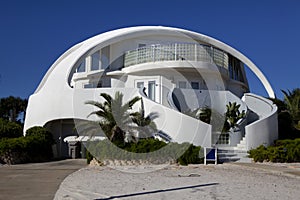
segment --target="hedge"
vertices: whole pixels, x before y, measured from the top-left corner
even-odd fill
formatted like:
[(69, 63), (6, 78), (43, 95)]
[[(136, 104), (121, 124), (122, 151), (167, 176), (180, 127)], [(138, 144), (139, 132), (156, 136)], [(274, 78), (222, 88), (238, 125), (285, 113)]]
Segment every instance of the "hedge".
[(201, 147), (197, 147), (191, 144), (187, 143), (177, 144), (179, 143), (171, 143), (167, 144), (163, 142), (156, 139), (144, 139), (136, 143), (132, 143), (112, 144), (109, 140), (105, 140), (97, 142), (90, 142), (87, 146), (87, 164), (95, 157), (98, 161), (109, 160), (140, 160), (147, 161), (158, 164), (161, 164), (169, 162), (176, 162), (182, 165), (203, 163), (203, 159), (199, 158), (199, 154)]
[(42, 127), (33, 127), (27, 131), (27, 135), (25, 137), (13, 138), (2, 138), (0, 141), (0, 162), (10, 164), (15, 164), (29, 162), (38, 162), (51, 160), (53, 156), (52, 149), (52, 145), (54, 141), (52, 137), (52, 134)]
[(265, 161), (276, 162), (300, 162), (300, 138), (292, 140), (289, 139), (285, 140), (280, 140), (276, 141), (274, 146), (265, 147), (262, 145), (255, 149), (249, 151), (249, 157), (253, 158), (255, 162), (261, 162)]

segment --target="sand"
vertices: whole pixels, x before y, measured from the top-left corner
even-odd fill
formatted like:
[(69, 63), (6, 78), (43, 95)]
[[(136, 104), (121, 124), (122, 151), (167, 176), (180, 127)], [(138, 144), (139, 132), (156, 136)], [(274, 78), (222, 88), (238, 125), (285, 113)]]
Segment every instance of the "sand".
[[(163, 199), (179, 200), (186, 199), (255, 199), (299, 199), (300, 195), (300, 180), (299, 176), (287, 176), (279, 172), (236, 165), (227, 164), (221, 165), (198, 165), (184, 166), (170, 165), (162, 169), (162, 166), (120, 166), (116, 169), (109, 167), (89, 167), (83, 168), (67, 177), (62, 183), (54, 198), (56, 199), (156, 199), (154, 200)], [(145, 170), (150, 172), (146, 173)]]

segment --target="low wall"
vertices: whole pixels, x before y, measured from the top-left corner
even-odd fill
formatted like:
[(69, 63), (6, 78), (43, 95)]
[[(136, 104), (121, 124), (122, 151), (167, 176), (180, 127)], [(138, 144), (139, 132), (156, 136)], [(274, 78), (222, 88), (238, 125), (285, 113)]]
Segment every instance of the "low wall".
[(258, 120), (250, 124), (245, 127), (246, 135), (246, 146), (247, 150), (250, 150), (256, 148), (261, 145), (269, 146), (269, 145), (273, 144), (274, 140), (278, 139), (278, 131), (277, 110), (277, 106), (271, 101), (267, 99), (257, 95), (251, 94), (245, 94), (243, 98), (249, 109), (256, 113), (259, 117)]
[(157, 103), (149, 99), (142, 94), (139, 94), (142, 96), (144, 104), (146, 114), (152, 112), (158, 113), (158, 118), (154, 120), (157, 125), (157, 129), (161, 130), (170, 136), (174, 140), (172, 141), (180, 143), (187, 142), (192, 143), (195, 145), (205, 147), (211, 147), (211, 136), (212, 132), (211, 129), (211, 125), (207, 124), (189, 116), (183, 114), (178, 111), (172, 109)]

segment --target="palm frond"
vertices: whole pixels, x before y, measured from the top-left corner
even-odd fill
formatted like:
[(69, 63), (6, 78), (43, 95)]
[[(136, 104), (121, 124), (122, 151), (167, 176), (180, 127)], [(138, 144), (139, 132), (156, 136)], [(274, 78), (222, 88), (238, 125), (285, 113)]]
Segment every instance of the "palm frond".
[(86, 101), (85, 104), (92, 105), (97, 107), (101, 109), (105, 108), (103, 107), (105, 106), (101, 103), (96, 101), (89, 100), (91, 101)]
[(141, 98), (137, 96), (135, 97), (126, 103), (125, 105), (128, 104), (129, 109), (132, 109), (132, 106), (140, 100), (141, 100)]
[(109, 94), (105, 93), (101, 93), (100, 96), (104, 98), (106, 100), (105, 104), (106, 103), (110, 105), (112, 101), (112, 98)]

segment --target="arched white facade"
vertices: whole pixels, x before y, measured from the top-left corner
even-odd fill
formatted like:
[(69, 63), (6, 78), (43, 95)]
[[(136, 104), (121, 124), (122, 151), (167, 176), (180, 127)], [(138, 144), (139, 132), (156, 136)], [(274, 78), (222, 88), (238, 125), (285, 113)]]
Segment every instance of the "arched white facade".
[[(56, 121), (59, 125), (59, 121), (77, 119), (87, 120), (87, 116), (93, 108), (84, 105), (84, 101), (95, 99), (102, 91), (111, 94), (118, 90), (124, 93), (124, 97), (128, 99), (135, 95), (142, 96), (145, 102), (145, 108), (148, 112), (159, 111), (164, 120), (157, 119), (156, 123), (176, 141), (181, 142), (192, 142), (198, 145), (207, 146), (212, 146), (212, 133), (211, 126), (183, 114), (170, 106), (166, 106), (167, 102), (167, 91), (172, 90), (177, 87), (184, 86), (183, 81), (177, 80), (181, 72), (187, 80), (190, 89), (203, 90), (201, 82), (193, 81), (199, 78), (193, 76), (193, 70), (206, 74), (203, 82), (211, 86), (218, 85), (218, 82), (211, 82), (215, 77), (210, 78), (208, 73), (220, 78), (220, 84), (212, 89), (215, 91), (222, 90), (222, 95), (217, 92), (207, 94), (207, 96), (215, 95), (216, 99), (225, 97), (234, 100), (236, 96), (240, 97), (249, 90), (248, 84), (243, 66), (246, 65), (260, 79), (270, 97), (274, 97), (274, 93), (268, 81), (256, 65), (249, 59), (241, 53), (223, 42), (202, 34), (177, 28), (154, 26), (142, 26), (138, 27), (125, 28), (107, 32), (88, 39), (72, 47), (59, 58), (50, 68), (34, 93), (30, 96), (27, 111), (24, 128), (24, 133), (29, 128), (35, 126), (44, 126), (48, 123)], [(101, 58), (106, 52), (111, 70), (107, 71), (103, 70), (88, 71), (86, 66), (90, 67), (94, 54)], [(156, 99), (150, 100), (144, 96), (134, 87), (138, 84), (151, 84), (162, 86), (153, 93)], [(157, 49), (163, 54), (162, 49), (172, 49), (176, 55), (172, 57), (167, 55), (162, 59), (156, 59), (151, 61), (145, 55), (155, 49), (157, 57)], [(237, 74), (242, 77), (237, 81), (231, 79), (229, 72), (230, 58), (241, 67)], [(207, 49), (215, 54), (216, 58), (212, 57), (212, 63), (199, 59), (199, 51), (203, 51), (203, 49)], [(257, 120), (272, 120), (273, 125), (277, 123), (275, 115), (277, 108), (272, 103), (268, 102), (272, 109), (268, 114)], [(111, 87), (94, 86), (90, 81), (98, 78), (104, 74), (108, 77), (105, 83)], [(75, 73), (80, 63), (84, 63), (85, 73)], [(251, 149), (258, 144), (269, 143), (273, 141), (254, 141), (253, 136)], [(52, 130), (60, 130), (60, 137), (64, 136), (63, 127), (57, 128), (53, 124)], [(183, 135), (181, 131), (190, 128), (194, 131), (191, 135), (187, 134)], [(179, 58), (182, 54), (189, 55), (196, 54), (192, 59)], [(223, 67), (216, 66), (220, 55), (222, 56)], [(240, 99), (239, 103), (247, 110), (247, 102)], [(257, 130), (253, 123), (249, 131)], [(274, 135), (273, 139), (277, 137), (277, 130), (272, 130)], [(133, 63), (134, 55), (140, 62)], [(213, 72), (220, 67), (222, 72)], [(221, 111), (226, 105), (217, 108)], [(179, 126), (174, 126), (174, 120)], [(192, 105), (193, 101), (186, 104)], [(100, 65), (105, 61), (99, 61)], [(176, 72), (180, 72), (177, 77)]]

